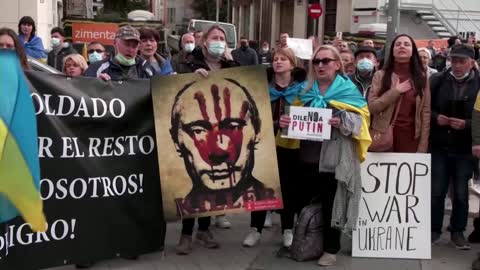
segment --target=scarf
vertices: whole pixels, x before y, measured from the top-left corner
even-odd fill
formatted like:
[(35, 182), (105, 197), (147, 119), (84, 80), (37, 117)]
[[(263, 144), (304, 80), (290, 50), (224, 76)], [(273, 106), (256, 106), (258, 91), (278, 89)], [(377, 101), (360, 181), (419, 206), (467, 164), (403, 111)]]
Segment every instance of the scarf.
[(318, 108), (326, 108), (331, 101), (335, 101), (347, 104), (356, 107), (361, 108), (367, 105), (365, 98), (361, 95), (356, 86), (351, 80), (341, 75), (337, 75), (334, 81), (326, 91), (324, 96), (322, 95), (318, 85), (317, 81), (314, 82), (311, 89), (307, 91), (302, 91), (299, 96), (300, 101), (305, 104), (309, 104), (309, 107)]
[(43, 59), (47, 57), (41, 38), (36, 35), (33, 36), (31, 40), (26, 43), (25, 43), (23, 33), (18, 36), (20, 42), (24, 47), (26, 55), (36, 59)]
[(299, 97), (300, 101), (304, 104), (314, 108), (326, 108), (328, 104), (339, 110), (343, 110), (359, 114), (362, 118), (361, 128), (358, 135), (353, 135), (353, 139), (355, 140), (357, 156), (362, 163), (366, 158), (367, 152), (371, 142), (371, 138), (369, 132), (370, 115), (366, 100), (360, 93), (354, 83), (348, 78), (341, 75), (337, 75), (334, 81), (326, 91), (324, 95), (321, 94), (317, 81), (314, 82), (310, 90), (300, 92)]
[(270, 84), (269, 89), (270, 101), (273, 102), (283, 97), (288, 103), (288, 104), (292, 104), (292, 103), (299, 92), (305, 87), (305, 83), (294, 83), (290, 85), (287, 88), (282, 91), (279, 91), (272, 86)]

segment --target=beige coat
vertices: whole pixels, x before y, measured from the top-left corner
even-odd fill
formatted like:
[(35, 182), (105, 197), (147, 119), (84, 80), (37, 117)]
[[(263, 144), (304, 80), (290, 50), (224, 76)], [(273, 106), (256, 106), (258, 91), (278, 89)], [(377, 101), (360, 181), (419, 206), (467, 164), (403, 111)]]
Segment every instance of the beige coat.
[[(384, 71), (380, 70), (373, 76), (372, 87), (368, 99), (368, 106), (373, 119), (371, 126), (374, 129), (381, 132), (385, 132), (389, 126), (396, 106), (401, 94), (397, 89), (388, 89), (383, 95), (379, 96)], [(417, 96), (416, 101), (415, 130), (415, 138), (420, 140), (419, 141), (417, 152), (422, 153), (426, 153), (428, 149), (429, 134), (430, 130), (431, 107), (431, 95), (428, 80), (426, 86), (423, 90), (423, 97)]]

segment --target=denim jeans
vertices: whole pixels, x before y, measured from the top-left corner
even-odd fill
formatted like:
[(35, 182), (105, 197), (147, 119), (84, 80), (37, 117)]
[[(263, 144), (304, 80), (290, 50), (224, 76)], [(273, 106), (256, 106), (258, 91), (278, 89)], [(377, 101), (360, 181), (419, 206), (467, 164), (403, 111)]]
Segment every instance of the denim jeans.
[(448, 151), (434, 148), (432, 151), (432, 180), (431, 191), (432, 197), (431, 214), (432, 218), (431, 223), (431, 231), (441, 233), (442, 229), (444, 213), (445, 199), (449, 189), (450, 179), (452, 182), (453, 194), (452, 203), (452, 211), (449, 229), (452, 232), (463, 232), (467, 224), (468, 218), (469, 201), (468, 182), (473, 173), (472, 155), (468, 154), (456, 154), (448, 153)]

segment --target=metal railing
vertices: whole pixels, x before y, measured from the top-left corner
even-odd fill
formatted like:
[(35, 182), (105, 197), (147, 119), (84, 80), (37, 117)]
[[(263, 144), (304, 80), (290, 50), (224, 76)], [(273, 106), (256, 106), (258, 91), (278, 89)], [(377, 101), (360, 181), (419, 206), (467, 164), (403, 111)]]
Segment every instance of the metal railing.
[[(478, 24), (471, 17), (468, 12), (464, 10), (456, 0), (448, 0), (454, 6), (449, 6), (442, 0), (429, 0), (427, 1), (420, 1), (416, 2), (404, 1), (400, 1), (400, 9), (409, 10), (424, 10), (431, 11), (436, 18), (447, 30), (451, 35), (457, 35), (461, 29), (476, 29), (476, 31), (480, 33), (480, 19)], [(385, 4), (385, 10), (389, 9), (388, 8), (388, 0)], [(455, 25), (452, 24), (452, 20), (454, 22), (456, 21)], [(479, 17), (480, 15), (480, 11), (478, 11)]]
[(451, 35), (456, 35), (457, 31), (458, 32), (455, 28), (450, 22), (444, 15), (442, 11), (437, 8), (433, 3), (433, 0), (432, 1), (431, 3), (416, 3), (400, 1), (400, 9), (407, 10), (414, 10), (418, 11), (421, 10), (430, 11), (435, 17), (447, 30)]
[(459, 32), (459, 28), (461, 25), (463, 29), (467, 29), (470, 27), (467, 27), (466, 22), (470, 24), (480, 33), (480, 27), (460, 5), (456, 0), (448, 0), (451, 1), (455, 6), (455, 10), (453, 10), (449, 9), (448, 5), (442, 0), (432, 0), (432, 6), (436, 7), (437, 9), (441, 10), (442, 13), (446, 13), (447, 17), (454, 18), (456, 17), (456, 25), (455, 30), (457, 34)]

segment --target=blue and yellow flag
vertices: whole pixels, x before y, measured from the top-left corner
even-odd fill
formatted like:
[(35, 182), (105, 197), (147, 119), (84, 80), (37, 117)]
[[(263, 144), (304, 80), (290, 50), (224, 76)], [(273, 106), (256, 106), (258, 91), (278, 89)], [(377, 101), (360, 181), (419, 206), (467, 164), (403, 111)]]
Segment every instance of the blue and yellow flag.
[(40, 169), (38, 156), (37, 129), (35, 113), (28, 86), (15, 51), (7, 50), (0, 50), (0, 177), (0, 222), (5, 222), (21, 214), (27, 223), (31, 224), (34, 231), (43, 231), (47, 228), (39, 191)]
[(340, 110), (344, 110), (357, 113), (362, 117), (361, 129), (358, 135), (354, 135), (353, 137), (356, 142), (356, 148), (357, 156), (362, 163), (365, 159), (371, 142), (371, 139), (369, 131), (370, 115), (366, 101), (352, 81), (342, 75), (337, 75), (331, 86), (326, 90), (324, 95), (321, 94), (317, 81), (314, 81), (312, 88), (307, 91), (301, 91), (298, 98), (304, 104), (309, 104), (310, 107), (321, 108), (326, 108), (328, 104)]

